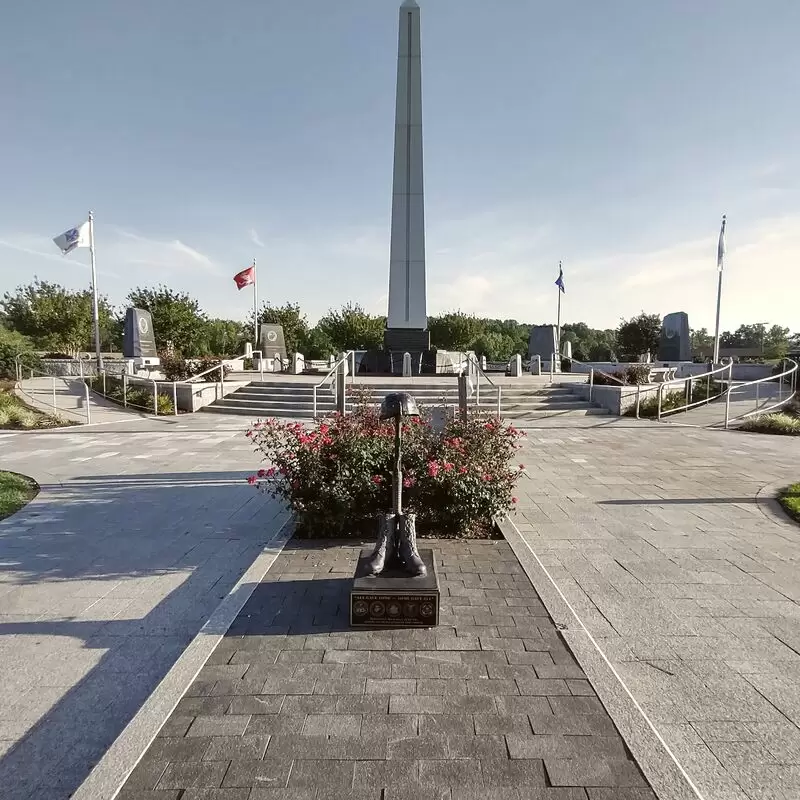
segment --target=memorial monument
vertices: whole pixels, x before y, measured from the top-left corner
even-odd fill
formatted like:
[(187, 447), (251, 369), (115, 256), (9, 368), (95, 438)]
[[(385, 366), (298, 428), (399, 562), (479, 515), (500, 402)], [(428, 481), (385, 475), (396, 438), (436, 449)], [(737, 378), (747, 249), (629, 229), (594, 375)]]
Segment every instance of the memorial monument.
[(687, 312), (675, 312), (664, 316), (659, 344), (658, 355), (658, 360), (671, 362), (692, 360), (690, 330)]
[(387, 328), (384, 335), (384, 350), (390, 352), (420, 354), (430, 350), (430, 335), (427, 328), (426, 276), (423, 177), (421, 53), (420, 38), (420, 9), (415, 0), (405, 0), (400, 7), (396, 99), (388, 307)]
[(387, 394), (381, 405), (380, 420), (392, 420), (394, 424), (394, 467), (392, 477), (392, 510), (379, 515), (377, 541), (372, 552), (366, 549), (361, 551), (351, 590), (350, 619), (351, 626), (384, 627), (431, 627), (438, 624), (440, 593), (434, 551), (429, 548), (417, 549), (416, 515), (405, 510), (403, 506), (402, 432), (404, 421), (420, 415), (418, 406), (412, 395), (400, 392)]
[(283, 326), (276, 324), (263, 323), (260, 325), (259, 338), (259, 345), (264, 359), (273, 358), (279, 358), (282, 362), (286, 360), (287, 356)]
[(550, 325), (536, 325), (531, 327), (529, 334), (528, 357), (539, 356), (543, 362), (550, 362), (553, 355), (558, 353), (558, 338), (556, 326)]
[(140, 364), (156, 365), (160, 362), (157, 352), (151, 315), (149, 311), (136, 308), (127, 308), (123, 329), (123, 358), (139, 360)]

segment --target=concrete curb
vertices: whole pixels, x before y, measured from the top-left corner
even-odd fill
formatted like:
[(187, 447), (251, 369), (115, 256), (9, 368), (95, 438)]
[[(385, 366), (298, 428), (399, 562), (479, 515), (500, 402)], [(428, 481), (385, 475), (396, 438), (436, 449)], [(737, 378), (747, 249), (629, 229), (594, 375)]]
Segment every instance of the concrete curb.
[(294, 517), (288, 514), (282, 515), (278, 529), (259, 555), (216, 609), (133, 718), (123, 730), (72, 796), (72, 800), (113, 800), (213, 651), (293, 534), (294, 530)]
[(786, 488), (789, 484), (785, 481), (778, 481), (764, 486), (758, 491), (755, 498), (758, 507), (764, 515), (768, 519), (776, 524), (783, 526), (790, 526), (796, 524), (792, 518), (786, 513), (778, 501), (777, 497), (780, 491)]
[(539, 563), (517, 528), (508, 518), (496, 520), (498, 526), (556, 625), (651, 785), (659, 800), (697, 800), (703, 796), (694, 791), (632, 700), (617, 677), (593, 644), (571, 610)]

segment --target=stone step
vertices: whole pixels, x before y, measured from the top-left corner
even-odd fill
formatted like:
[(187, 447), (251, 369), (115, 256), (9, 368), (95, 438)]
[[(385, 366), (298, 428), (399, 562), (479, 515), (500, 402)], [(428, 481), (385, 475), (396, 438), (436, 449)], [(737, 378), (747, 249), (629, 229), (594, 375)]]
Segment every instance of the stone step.
[[(314, 391), (313, 387), (299, 384), (278, 386), (259, 382), (252, 382), (236, 391), (240, 392), (245, 391), (252, 394), (261, 394), (274, 396), (313, 397)], [(552, 387), (530, 388), (502, 387), (502, 397), (510, 400), (535, 396), (572, 396), (569, 387)], [(457, 387), (451, 386), (429, 387), (430, 386), (418, 387), (406, 387), (416, 398), (431, 396), (440, 397), (444, 395), (457, 397)], [(348, 392), (353, 393), (367, 392), (381, 396), (398, 390), (398, 387), (384, 386), (376, 386), (365, 384), (348, 384)], [(481, 396), (496, 396), (496, 390), (491, 387), (481, 386)], [(317, 396), (331, 395), (330, 386), (317, 388)]]
[[(247, 416), (253, 419), (272, 417), (281, 418), (288, 418), (312, 422), (311, 410), (287, 409), (276, 409), (266, 410), (259, 406), (222, 406), (215, 403), (201, 410), (208, 413), (219, 413), (243, 416)], [(519, 413), (502, 411), (501, 417), (515, 424), (557, 416), (597, 416), (610, 414), (606, 409), (587, 407), (571, 409), (542, 409), (526, 411)], [(319, 413), (323, 415), (331, 413), (333, 409), (319, 409)], [(484, 411), (491, 412), (489, 407)]]

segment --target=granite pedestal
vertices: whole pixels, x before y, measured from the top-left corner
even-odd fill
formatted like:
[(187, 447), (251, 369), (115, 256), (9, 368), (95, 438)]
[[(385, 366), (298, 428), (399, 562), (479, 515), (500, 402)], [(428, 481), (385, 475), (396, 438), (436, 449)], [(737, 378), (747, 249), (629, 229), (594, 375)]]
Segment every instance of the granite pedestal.
[(440, 593), (434, 553), (431, 548), (420, 548), (419, 553), (427, 569), (427, 574), (422, 577), (408, 577), (399, 566), (391, 566), (378, 576), (367, 576), (366, 563), (372, 552), (371, 548), (361, 550), (350, 594), (350, 622), (352, 627), (417, 628), (428, 628), (438, 625)]

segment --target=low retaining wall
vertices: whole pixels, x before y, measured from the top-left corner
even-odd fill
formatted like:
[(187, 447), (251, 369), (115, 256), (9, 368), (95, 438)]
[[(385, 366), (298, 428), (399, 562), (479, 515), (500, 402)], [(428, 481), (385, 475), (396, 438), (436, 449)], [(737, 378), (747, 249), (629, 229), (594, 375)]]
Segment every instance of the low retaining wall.
[[(84, 359), (82, 363), (76, 359), (41, 359), (42, 366), (41, 371), (49, 376), (62, 377), (85, 377), (97, 375), (96, 360), (92, 359)], [(125, 371), (126, 359), (122, 358), (110, 358), (104, 355), (103, 363), (106, 370), (110, 373), (117, 373)]]
[[(219, 382), (209, 383), (204, 382), (190, 383), (177, 383), (175, 388), (178, 410), (186, 412), (194, 412), (206, 406), (246, 385), (249, 381), (231, 381), (225, 380), (224, 385)], [(172, 398), (173, 384), (169, 382), (157, 382), (159, 393)], [(135, 384), (147, 386), (149, 382), (137, 381)]]
[[(671, 366), (676, 367), (676, 378), (682, 378), (702, 374), (710, 371), (707, 363), (673, 362), (656, 361), (646, 365), (638, 362), (595, 362), (582, 364), (572, 363), (571, 374), (588, 374), (592, 368), (611, 374), (618, 371), (623, 371), (629, 367), (658, 367)], [(771, 376), (773, 369), (773, 365), (765, 364), (734, 364), (732, 371), (732, 380), (739, 381), (746, 381), (755, 380)], [(714, 378), (727, 378), (727, 372), (720, 373)]]
[[(647, 397), (656, 397), (660, 384), (649, 384), (640, 386), (593, 386), (591, 394), (591, 402), (608, 410), (614, 415), (622, 416), (636, 404), (637, 389), (641, 400)], [(572, 383), (567, 384), (571, 393), (588, 402), (590, 393), (590, 385), (586, 384), (579, 384)]]
[[(249, 381), (226, 381), (223, 386), (220, 382), (175, 383), (174, 388), (174, 393), (179, 411), (193, 413), (223, 397), (246, 385)], [(173, 400), (173, 383), (165, 381), (156, 381), (158, 393)], [(152, 393), (153, 385), (151, 381), (129, 377), (127, 386), (148, 390)], [(100, 384), (96, 384), (96, 388), (91, 391), (103, 398), (102, 392), (95, 390), (100, 388)]]

